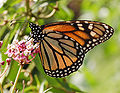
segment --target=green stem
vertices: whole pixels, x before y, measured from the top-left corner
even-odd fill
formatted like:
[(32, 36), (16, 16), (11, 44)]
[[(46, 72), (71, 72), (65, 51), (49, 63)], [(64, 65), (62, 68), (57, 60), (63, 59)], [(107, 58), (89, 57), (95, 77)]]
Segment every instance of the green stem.
[(11, 93), (14, 93), (15, 88), (19, 77), (21, 72), (21, 70), (23, 66), (21, 65), (20, 65), (16, 78), (14, 84), (11, 88)]
[(26, 7), (27, 15), (29, 15), (30, 9), (29, 2), (30, 4), (29, 0), (26, 0)]
[(1, 93), (3, 93), (2, 84), (0, 82), (0, 87)]

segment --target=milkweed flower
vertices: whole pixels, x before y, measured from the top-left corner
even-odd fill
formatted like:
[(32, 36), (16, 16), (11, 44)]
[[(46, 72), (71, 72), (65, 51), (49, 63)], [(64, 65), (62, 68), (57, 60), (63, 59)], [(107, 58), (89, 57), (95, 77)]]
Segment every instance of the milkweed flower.
[[(34, 57), (34, 53), (35, 54), (39, 52), (38, 50), (40, 49), (36, 49), (38, 48), (34, 46), (37, 46), (33, 44), (33, 39), (30, 39), (30, 40), (26, 42), (26, 40), (22, 40), (20, 41), (16, 40), (11, 44), (8, 45), (7, 49), (8, 49), (5, 54), (9, 55), (7, 56), (12, 58), (13, 58), (13, 59), (23, 65), (24, 64), (28, 64), (31, 60), (29, 58), (30, 56)], [(10, 59), (7, 60), (10, 61)]]
[(4, 65), (5, 61), (1, 61), (3, 62), (0, 62), (0, 65)]
[(0, 49), (2, 47), (3, 41), (0, 41)]
[(7, 58), (6, 61), (8, 64), (9, 65), (11, 61), (11, 58)]
[[(0, 41), (0, 49), (2, 47), (3, 43), (3, 41)], [(5, 61), (1, 61), (0, 64), (0, 65), (4, 65)]]

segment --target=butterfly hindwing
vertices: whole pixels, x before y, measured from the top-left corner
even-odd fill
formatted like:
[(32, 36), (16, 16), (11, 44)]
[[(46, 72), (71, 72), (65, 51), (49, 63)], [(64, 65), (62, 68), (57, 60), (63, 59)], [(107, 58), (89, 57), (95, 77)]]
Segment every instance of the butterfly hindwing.
[[(73, 72), (75, 72), (82, 64), (84, 57), (84, 53), (81, 48), (82, 48), (81, 45), (74, 40), (65, 35), (61, 34), (63, 33), (54, 32), (51, 30), (52, 31), (46, 34), (48, 35), (44, 37), (42, 41), (40, 46), (41, 52), (41, 54), (43, 58), (43, 66), (45, 71), (49, 76), (56, 77), (63, 77), (67, 76)], [(55, 37), (56, 35), (57, 37), (57, 38)], [(80, 48), (77, 48), (78, 47)]]

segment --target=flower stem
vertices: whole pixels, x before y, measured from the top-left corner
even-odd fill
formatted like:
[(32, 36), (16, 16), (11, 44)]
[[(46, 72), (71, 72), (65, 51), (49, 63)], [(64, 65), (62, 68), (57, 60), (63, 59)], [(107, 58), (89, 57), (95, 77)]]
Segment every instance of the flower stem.
[[(5, 75), (5, 74), (7, 71), (9, 67), (9, 65), (7, 64), (4, 71), (0, 76), (0, 78)], [(0, 83), (2, 84), (1, 80)]]
[(20, 74), (21, 72), (21, 70), (23, 66), (21, 65), (20, 65), (16, 78), (14, 84), (11, 88), (11, 93), (14, 93), (15, 88)]
[(2, 84), (0, 82), (0, 87), (1, 93), (3, 93)]

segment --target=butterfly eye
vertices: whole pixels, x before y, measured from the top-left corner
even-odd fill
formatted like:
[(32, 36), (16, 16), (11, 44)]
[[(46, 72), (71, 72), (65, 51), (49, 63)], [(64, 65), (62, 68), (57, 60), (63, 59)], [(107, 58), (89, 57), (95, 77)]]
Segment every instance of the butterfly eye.
[(82, 64), (86, 53), (97, 45), (107, 40), (112, 36), (114, 32), (113, 28), (108, 25), (104, 23), (99, 22), (82, 20), (77, 20), (79, 21), (69, 21), (52, 23), (47, 25), (39, 26), (35, 24), (31, 23), (29, 23), (30, 27), (32, 31), (32, 37), (36, 42), (39, 41), (40, 41), (39, 45), (40, 49), (40, 56), (43, 66), (44, 70), (46, 74), (52, 77), (63, 77), (67, 76), (76, 71), (77, 71)]

